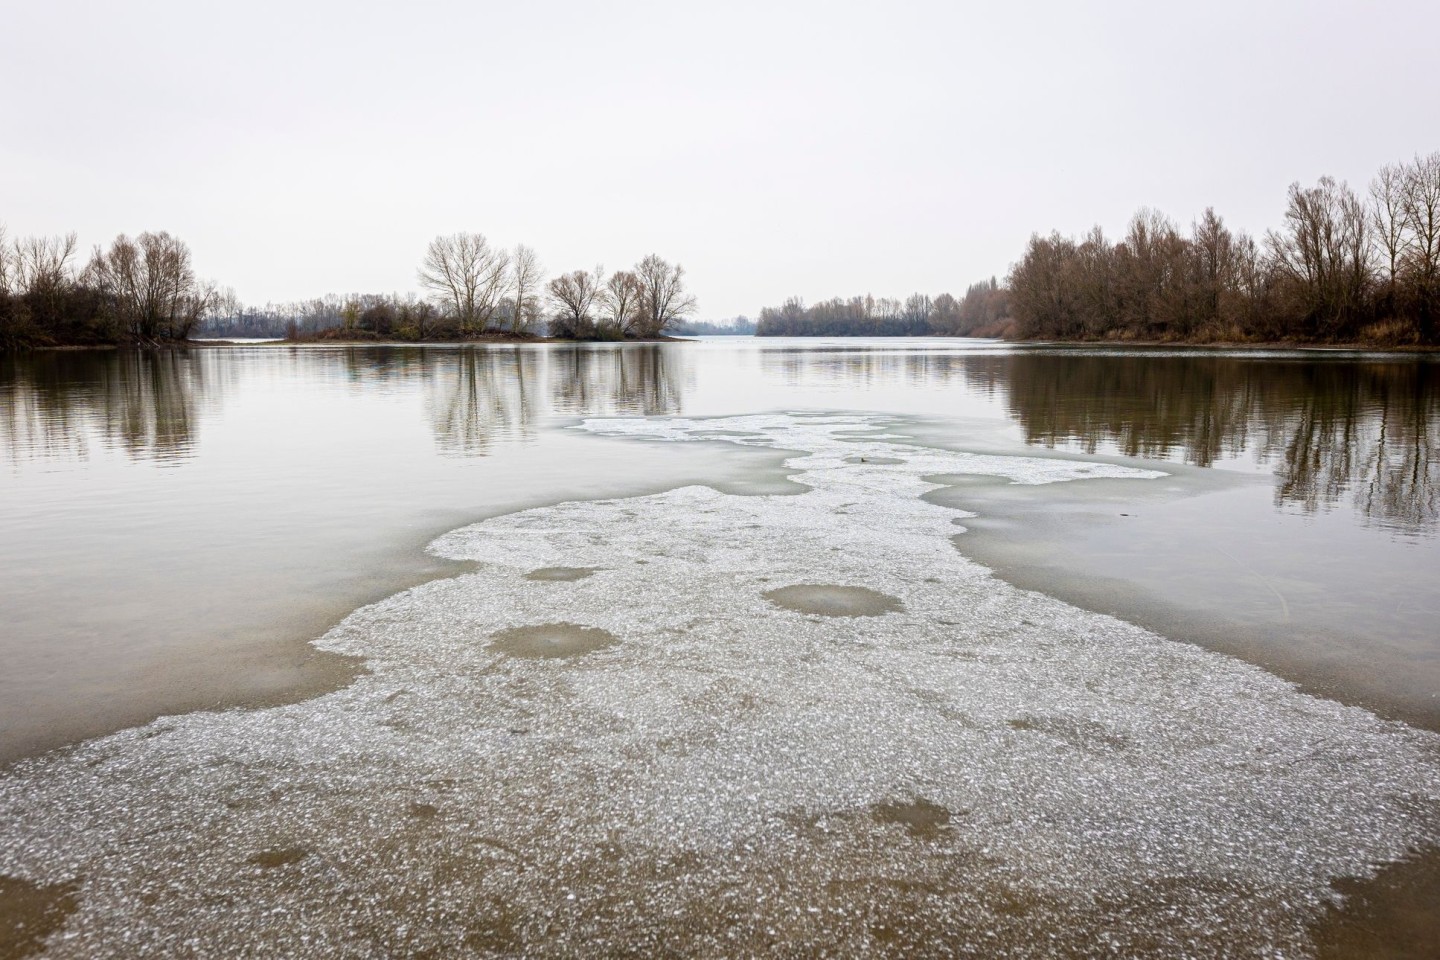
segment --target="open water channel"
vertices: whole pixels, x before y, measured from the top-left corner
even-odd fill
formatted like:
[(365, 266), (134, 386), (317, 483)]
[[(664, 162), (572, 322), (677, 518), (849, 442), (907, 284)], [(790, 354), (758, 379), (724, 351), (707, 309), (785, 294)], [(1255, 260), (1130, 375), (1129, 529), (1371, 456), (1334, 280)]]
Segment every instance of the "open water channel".
[(1425, 357), (1017, 347), (981, 341), (712, 340), (662, 345), (485, 347), (213, 347), (155, 353), (54, 351), (0, 362), (0, 812), (0, 956), (278, 953), (1015, 955), (1423, 955), (1434, 944), (1440, 796), (1440, 367)]

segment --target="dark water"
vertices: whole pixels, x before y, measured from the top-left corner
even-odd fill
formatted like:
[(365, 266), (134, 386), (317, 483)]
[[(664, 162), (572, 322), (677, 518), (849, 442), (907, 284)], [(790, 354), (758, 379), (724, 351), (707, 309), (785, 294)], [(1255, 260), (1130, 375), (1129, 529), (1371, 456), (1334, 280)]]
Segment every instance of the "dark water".
[(0, 758), (13, 757), (171, 712), (225, 704), (277, 702), (344, 682), (356, 665), (317, 655), (303, 643), (359, 604), (450, 570), (421, 548), (443, 530), (525, 505), (707, 482), (741, 492), (785, 489), (779, 454), (718, 444), (650, 445), (598, 439), (564, 429), (580, 415), (715, 415), (800, 408), (894, 412), (912, 436), (955, 449), (1104, 458), (1170, 470), (1163, 482), (1099, 481), (1040, 488), (958, 484), (933, 496), (975, 514), (956, 544), (1015, 582), (1258, 661), (1321, 692), (1440, 729), (1440, 547), (1440, 402), (1436, 364), (1426, 358), (1343, 354), (1021, 348), (971, 341), (720, 340), (625, 347), (218, 347), (156, 352), (52, 352), (0, 359), (0, 606), (6, 613), (0, 641)]

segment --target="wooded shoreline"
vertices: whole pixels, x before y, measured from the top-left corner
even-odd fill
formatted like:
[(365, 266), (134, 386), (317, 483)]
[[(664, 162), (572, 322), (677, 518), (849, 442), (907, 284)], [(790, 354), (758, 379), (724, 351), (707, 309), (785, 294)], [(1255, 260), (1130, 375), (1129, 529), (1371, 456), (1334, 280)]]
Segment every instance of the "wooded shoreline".
[(686, 290), (683, 266), (651, 253), (629, 270), (579, 269), (549, 279), (534, 250), (522, 244), (509, 249), (493, 245), (483, 234), (462, 232), (433, 239), (416, 276), (429, 295), (352, 293), (260, 308), (242, 306), (232, 291), (197, 276), (188, 244), (165, 231), (117, 236), (107, 249), (97, 246), (81, 267), (77, 235), (26, 237), (8, 243), (0, 223), (0, 351), (64, 345), (158, 346), (192, 340), (197, 334), (331, 341), (417, 342), (439, 340), (463, 342), (566, 340), (583, 341), (642, 341), (662, 338), (694, 312), (696, 299)]
[(798, 296), (760, 312), (757, 334), (784, 336), (877, 336), (934, 334), (996, 336), (1008, 339), (1102, 342), (1359, 344), (1386, 347), (1440, 343), (1440, 155), (1440, 151), (1382, 168), (1363, 193), (1325, 176), (1310, 188), (1294, 182), (1289, 188), (1281, 226), (1257, 236), (1232, 229), (1209, 207), (1185, 230), (1164, 214), (1148, 207), (1138, 210), (1117, 242), (1097, 226), (1081, 237), (1035, 233), (1002, 282), (994, 277), (970, 286), (963, 296), (913, 294), (907, 298), (837, 297), (807, 306)]

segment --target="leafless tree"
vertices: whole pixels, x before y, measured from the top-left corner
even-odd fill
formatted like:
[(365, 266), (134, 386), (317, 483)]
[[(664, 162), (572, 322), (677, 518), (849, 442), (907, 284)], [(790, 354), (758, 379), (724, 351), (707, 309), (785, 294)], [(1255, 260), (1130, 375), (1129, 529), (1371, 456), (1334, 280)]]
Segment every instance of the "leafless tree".
[(1194, 301), (1191, 312), (1197, 327), (1233, 321), (1230, 308), (1231, 294), (1235, 286), (1234, 237), (1214, 208), (1206, 208), (1200, 219), (1193, 223), (1190, 244), (1192, 271), (1191, 283), (1194, 289)]
[(595, 315), (603, 287), (603, 269), (597, 266), (594, 271), (577, 270), (557, 277), (549, 282), (548, 286), (551, 309), (550, 329), (553, 336), (573, 338), (594, 336), (596, 329)]
[(11, 265), (11, 253), (8, 241), (7, 230), (4, 224), (0, 222), (0, 296), (8, 295), (12, 291), (13, 277), (13, 269)]
[(899, 316), (909, 325), (917, 330), (928, 330), (934, 309), (934, 301), (927, 295), (916, 293), (906, 299), (903, 307), (899, 312)]
[(962, 334), (962, 316), (961, 303), (952, 295), (947, 292), (939, 295), (933, 301), (930, 319), (931, 325), (937, 332), (945, 334), (958, 335)]
[(1266, 233), (1271, 262), (1280, 279), (1291, 287), (1308, 333), (1334, 336), (1354, 320), (1364, 304), (1372, 273), (1370, 219), (1349, 186), (1324, 176), (1313, 189), (1304, 189), (1297, 183), (1291, 185), (1284, 230)]
[(142, 233), (133, 240), (122, 233), (105, 252), (97, 249), (86, 272), (88, 277), (99, 289), (113, 297), (122, 324), (132, 338), (142, 342), (168, 338), (185, 339), (216, 298), (214, 286), (200, 283), (195, 276), (188, 245), (163, 231)]
[(438, 303), (453, 314), (463, 333), (482, 332), (490, 323), (509, 284), (510, 257), (507, 251), (492, 247), (483, 234), (462, 232), (446, 236), (438, 236), (429, 244), (419, 275), (420, 283), (433, 292)]
[(1387, 293), (1392, 301), (1402, 259), (1405, 252), (1407, 228), (1405, 201), (1406, 170), (1403, 165), (1392, 164), (1383, 166), (1369, 187), (1371, 201), (1370, 218), (1387, 284)]
[(1115, 282), (1116, 310), (1122, 325), (1134, 335), (1153, 336), (1166, 332), (1176, 313), (1177, 285), (1173, 282), (1183, 270), (1185, 243), (1175, 222), (1158, 210), (1146, 207), (1141, 209), (1131, 218), (1125, 238), (1117, 246)]
[(29, 237), (15, 240), (12, 260), (13, 282), (17, 290), (30, 295), (43, 297), (54, 295), (69, 283), (71, 263), (78, 249), (77, 235), (72, 232), (63, 236), (41, 237)]
[[(1232, 253), (1235, 293), (1239, 302), (1237, 309), (1243, 331), (1255, 335), (1264, 335), (1268, 312), (1269, 276), (1266, 263), (1259, 244), (1251, 234), (1242, 231), (1235, 235), (1232, 245)], [(1275, 318), (1269, 318), (1268, 322), (1273, 323)]]
[(604, 325), (620, 336), (634, 336), (638, 325), (642, 323), (641, 307), (644, 291), (643, 285), (637, 274), (631, 271), (617, 271), (609, 277), (601, 298), (601, 319)]
[(533, 328), (539, 319), (541, 311), (539, 295), (544, 276), (544, 268), (534, 250), (522, 244), (516, 246), (512, 255), (512, 274), (513, 308), (511, 323), (512, 333), (523, 333)]
[(416, 338), (423, 340), (435, 333), (438, 317), (435, 307), (431, 303), (416, 296), (412, 293), (405, 296), (398, 306), (399, 325), (412, 329)]
[(228, 286), (223, 288), (217, 288), (211, 306), (211, 315), (221, 317), (233, 317), (240, 313), (243, 307), (233, 287)]
[(634, 271), (642, 285), (640, 308), (641, 319), (636, 331), (639, 336), (654, 337), (661, 335), (665, 328), (692, 312), (696, 305), (695, 298), (685, 292), (683, 283), (684, 269), (679, 263), (673, 266), (655, 254), (651, 254), (638, 263)]
[(1440, 150), (1423, 157), (1417, 157), (1406, 169), (1402, 205), (1409, 237), (1404, 256), (1404, 267), (1414, 291), (1418, 332), (1424, 343), (1433, 340), (1436, 315), (1440, 310)]

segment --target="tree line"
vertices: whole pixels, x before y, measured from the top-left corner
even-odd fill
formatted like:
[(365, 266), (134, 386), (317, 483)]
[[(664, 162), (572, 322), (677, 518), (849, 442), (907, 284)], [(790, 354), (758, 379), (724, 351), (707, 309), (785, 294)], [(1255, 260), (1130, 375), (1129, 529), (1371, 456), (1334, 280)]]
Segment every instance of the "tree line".
[(1007, 317), (1008, 291), (993, 278), (971, 285), (960, 300), (946, 292), (934, 297), (917, 293), (903, 300), (867, 295), (826, 300), (807, 307), (800, 298), (791, 297), (779, 308), (765, 308), (760, 311), (756, 332), (757, 336), (911, 336), (928, 335), (977, 336), (998, 335)]
[(695, 300), (685, 289), (684, 268), (652, 253), (628, 271), (576, 270), (548, 280), (536, 252), (523, 244), (510, 249), (493, 245), (482, 233), (459, 233), (436, 237), (427, 248), (416, 278), (426, 293), (334, 295), (291, 303), (246, 306), (230, 290), (196, 277), (189, 246), (167, 232), (146, 232), (133, 239), (123, 234), (81, 264), (77, 235), (9, 239), (0, 225), (0, 349), (69, 344), (155, 344), (205, 336), (232, 336), (392, 340), (532, 338), (544, 332), (566, 339), (654, 339), (694, 312)]
[(828, 300), (808, 307), (797, 297), (761, 311), (758, 335), (897, 336), (931, 334), (1072, 340), (1367, 342), (1381, 344), (1436, 344), (1440, 324), (1440, 152), (1383, 167), (1363, 195), (1327, 176), (1312, 187), (1291, 184), (1282, 225), (1259, 238), (1230, 228), (1209, 208), (1185, 232), (1168, 216), (1146, 207), (1135, 214), (1119, 242), (1110, 241), (1098, 225), (1081, 238), (1035, 234), (1002, 285), (994, 279), (969, 286), (964, 297), (914, 295), (903, 301), (866, 296)]
[(188, 245), (167, 232), (144, 232), (133, 238), (121, 233), (108, 247), (95, 247), (88, 261), (80, 265), (77, 235), (7, 239), (5, 227), (0, 224), (0, 349), (51, 343), (76, 344), (129, 342), (143, 344), (186, 339), (217, 300), (215, 284), (197, 279)]
[(477, 232), (437, 236), (428, 246), (416, 278), (428, 294), (348, 294), (256, 308), (226, 302), (202, 328), (209, 335), (282, 336), (293, 339), (461, 340), (482, 339), (529, 339), (544, 333), (563, 339), (653, 339), (663, 335), (695, 310), (695, 299), (685, 291), (684, 268), (652, 253), (631, 269), (608, 273), (602, 268), (572, 271), (549, 280), (535, 250), (522, 244), (511, 248), (499, 247)]
[(1440, 305), (1440, 152), (1382, 168), (1363, 195), (1327, 176), (1311, 188), (1292, 183), (1282, 225), (1259, 238), (1230, 230), (1210, 208), (1184, 234), (1170, 218), (1148, 208), (1136, 214), (1120, 241), (1112, 243), (1098, 226), (1079, 240), (1059, 235), (1034, 236), (1008, 278), (1014, 335), (1025, 338), (1194, 340), (1205, 341), (1289, 340), (1323, 342), (1435, 343)]
[(672, 329), (673, 333), (680, 336), (753, 336), (756, 331), (756, 322), (743, 314), (736, 317), (723, 320), (709, 321), (683, 320)]

